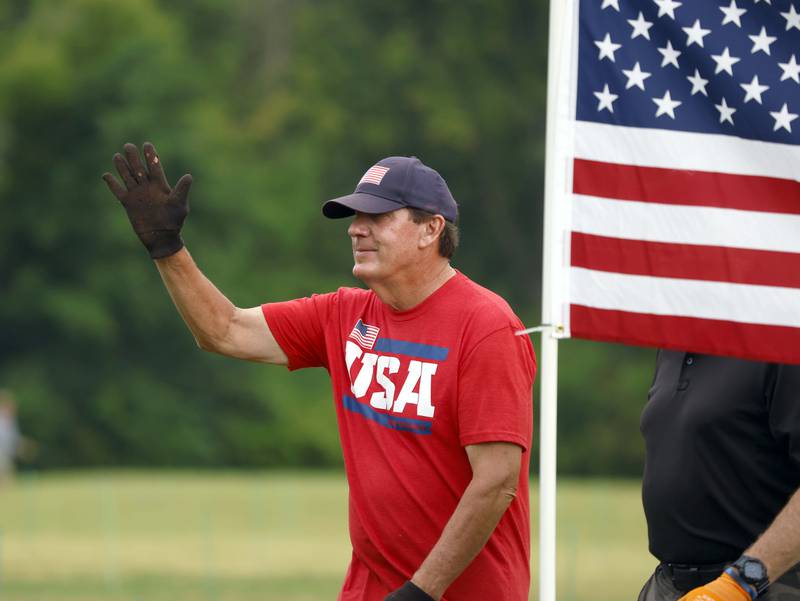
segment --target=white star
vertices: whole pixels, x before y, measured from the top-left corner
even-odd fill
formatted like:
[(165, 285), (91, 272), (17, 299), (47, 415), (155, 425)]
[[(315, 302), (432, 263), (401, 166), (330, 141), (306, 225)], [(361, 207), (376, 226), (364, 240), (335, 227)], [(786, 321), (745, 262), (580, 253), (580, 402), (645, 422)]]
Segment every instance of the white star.
[[(771, 0), (765, 0), (766, 3), (771, 5)], [(758, 3), (762, 0), (754, 0), (756, 4), (757, 3)]]
[(632, 70), (622, 70), (622, 71), (628, 79), (626, 86), (626, 90), (634, 86), (638, 87), (642, 90), (645, 90), (644, 80), (650, 77), (652, 73), (641, 71), (639, 62), (636, 62)]
[(798, 118), (798, 114), (788, 112), (788, 108), (785, 102), (780, 112), (770, 112), (770, 114), (775, 120), (774, 131), (776, 131), (780, 128), (784, 128), (790, 133), (792, 133), (791, 126), (791, 122)]
[(748, 102), (751, 100), (755, 100), (760, 104), (762, 104), (761, 94), (770, 88), (768, 86), (759, 84), (758, 75), (755, 75), (749, 84), (739, 84), (746, 92), (744, 103)]
[(741, 59), (730, 55), (728, 47), (726, 47), (721, 55), (711, 55), (712, 60), (716, 62), (715, 75), (724, 70), (732, 76), (733, 75), (732, 66), (740, 61)]
[(702, 28), (699, 19), (697, 19), (691, 28), (687, 27), (682, 28), (687, 35), (687, 47), (696, 42), (700, 47), (704, 47), (703, 38), (710, 33), (711, 30)]
[(663, 56), (661, 67), (665, 67), (666, 65), (671, 64), (678, 68), (679, 66), (677, 59), (682, 53), (674, 49), (671, 44), (671, 41), (667, 40), (667, 46), (663, 48), (658, 48), (658, 50)]
[(723, 96), (721, 105), (715, 105), (715, 108), (719, 111), (720, 115), (720, 124), (727, 121), (732, 125), (734, 125), (733, 116), (737, 109), (728, 106), (724, 97)]
[(800, 31), (800, 13), (798, 13), (794, 7), (794, 5), (790, 5), (790, 9), (789, 12), (783, 12), (779, 14), (784, 17), (786, 21), (786, 30), (788, 30), (795, 26)]
[(654, 24), (645, 20), (641, 11), (640, 11), (637, 20), (628, 19), (627, 21), (633, 28), (631, 39), (638, 37), (640, 35), (650, 40), (649, 30)]
[(618, 12), (620, 11), (619, 4), (618, 5), (619, 0), (603, 0), (602, 4), (601, 9), (605, 10), (604, 9), (610, 6), (612, 7)]
[(667, 15), (674, 20), (675, 18), (675, 9), (681, 6), (683, 2), (678, 2), (674, 0), (653, 0), (655, 4), (657, 4), (659, 8), (658, 17), (660, 17), (666, 14)]
[(600, 49), (598, 60), (602, 60), (604, 58), (609, 58), (611, 62), (615, 62), (615, 57), (614, 53), (621, 47), (621, 44), (617, 44), (612, 41), (609, 33), (606, 33), (605, 38), (601, 41), (594, 41), (595, 45)]
[(693, 96), (697, 93), (701, 93), (706, 96), (708, 96), (706, 89), (706, 85), (708, 84), (709, 80), (702, 78), (699, 73), (698, 69), (695, 69), (694, 76), (688, 76), (687, 78), (692, 84), (692, 88), (691, 95)]
[(770, 50), (770, 46), (777, 38), (772, 36), (768, 36), (763, 25), (759, 34), (760, 35), (750, 35), (748, 36), (753, 43), (753, 47), (751, 53), (755, 53), (759, 51), (762, 51), (769, 55), (771, 54)]
[(672, 100), (669, 89), (662, 98), (652, 97), (653, 102), (657, 104), (658, 108), (656, 113), (656, 117), (666, 114), (674, 120), (675, 118), (674, 109), (681, 105), (681, 101)]
[(741, 16), (747, 12), (747, 10), (738, 8), (736, 4), (736, 0), (731, 0), (729, 7), (719, 7), (721, 11), (725, 14), (722, 24), (733, 23), (741, 28)]
[(610, 93), (608, 85), (606, 83), (602, 92), (594, 92), (594, 94), (598, 99), (599, 101), (597, 110), (600, 111), (606, 109), (613, 114), (613, 103), (618, 97), (618, 95)]
[(797, 62), (794, 55), (792, 55), (789, 62), (785, 63), (778, 63), (779, 67), (784, 71), (781, 77), (781, 81), (788, 79), (792, 79), (800, 85), (800, 66)]

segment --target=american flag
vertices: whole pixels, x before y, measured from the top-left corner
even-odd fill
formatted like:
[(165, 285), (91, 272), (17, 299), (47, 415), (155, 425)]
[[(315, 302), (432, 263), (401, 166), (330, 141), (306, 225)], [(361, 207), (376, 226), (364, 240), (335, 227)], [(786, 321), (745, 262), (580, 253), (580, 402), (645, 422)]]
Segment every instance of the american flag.
[(567, 278), (562, 307), (566, 332), (572, 336), (800, 364), (800, 0), (578, 0), (577, 78), (572, 83), (574, 106), (571, 214), (565, 218)]
[(376, 341), (379, 331), (379, 327), (365, 324), (359, 319), (348, 337), (366, 349), (372, 349)]
[(375, 165), (366, 171), (359, 182), (359, 186), (362, 183), (371, 183), (376, 185), (380, 185), (383, 178), (390, 168), (379, 165)]

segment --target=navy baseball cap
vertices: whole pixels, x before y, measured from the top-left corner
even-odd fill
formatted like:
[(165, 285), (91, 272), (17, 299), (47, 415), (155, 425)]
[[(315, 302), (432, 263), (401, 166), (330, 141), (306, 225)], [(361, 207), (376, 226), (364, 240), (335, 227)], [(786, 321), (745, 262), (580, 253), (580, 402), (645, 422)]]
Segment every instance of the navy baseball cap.
[(354, 215), (356, 211), (371, 214), (385, 213), (406, 207), (418, 209), (443, 216), (448, 222), (455, 223), (458, 216), (457, 205), (445, 181), (439, 173), (424, 164), (417, 158), (413, 157), (388, 157), (381, 160), (370, 168), (360, 180), (353, 194), (329, 200), (322, 206), (322, 211), (325, 216), (332, 219), (348, 217)]

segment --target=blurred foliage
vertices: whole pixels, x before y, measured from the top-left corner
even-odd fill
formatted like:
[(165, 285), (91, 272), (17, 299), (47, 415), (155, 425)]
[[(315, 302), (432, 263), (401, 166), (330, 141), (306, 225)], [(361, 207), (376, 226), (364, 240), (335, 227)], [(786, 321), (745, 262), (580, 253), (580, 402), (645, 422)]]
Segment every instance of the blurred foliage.
[[(184, 237), (203, 270), (240, 307), (358, 284), (350, 276), (351, 258), (343, 224), (319, 218), (321, 201), (351, 191), (358, 176), (380, 156), (413, 153), (443, 173), (461, 206), (462, 245), (454, 263), (467, 274), (505, 296), (527, 323), (539, 319), (547, 30), (546, 1), (512, 0), (455, 3), (436, 0), (378, 3), (365, 0), (171, 0), (74, 0), (70, 3), (0, 0), (0, 382), (18, 393), (22, 428), (40, 443), (40, 467), (91, 465), (334, 465), (341, 461), (326, 372), (289, 373), (199, 353), (163, 290), (157, 274), (100, 177), (124, 142), (154, 141), (173, 180), (190, 169), (195, 179)], [(590, 343), (562, 343), (560, 417), (560, 469), (573, 473), (640, 473), (642, 450), (637, 431), (638, 415), (649, 382), (652, 352)]]

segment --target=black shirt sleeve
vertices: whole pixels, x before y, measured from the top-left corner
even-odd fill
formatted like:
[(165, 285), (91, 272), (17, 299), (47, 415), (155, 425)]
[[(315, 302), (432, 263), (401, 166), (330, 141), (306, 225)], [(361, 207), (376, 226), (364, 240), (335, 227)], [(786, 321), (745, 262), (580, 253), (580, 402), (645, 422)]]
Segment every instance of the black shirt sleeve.
[(771, 366), (770, 375), (770, 381), (766, 387), (767, 403), (769, 410), (769, 423), (770, 429), (778, 445), (783, 448), (796, 466), (800, 469), (800, 365), (775, 364)]

